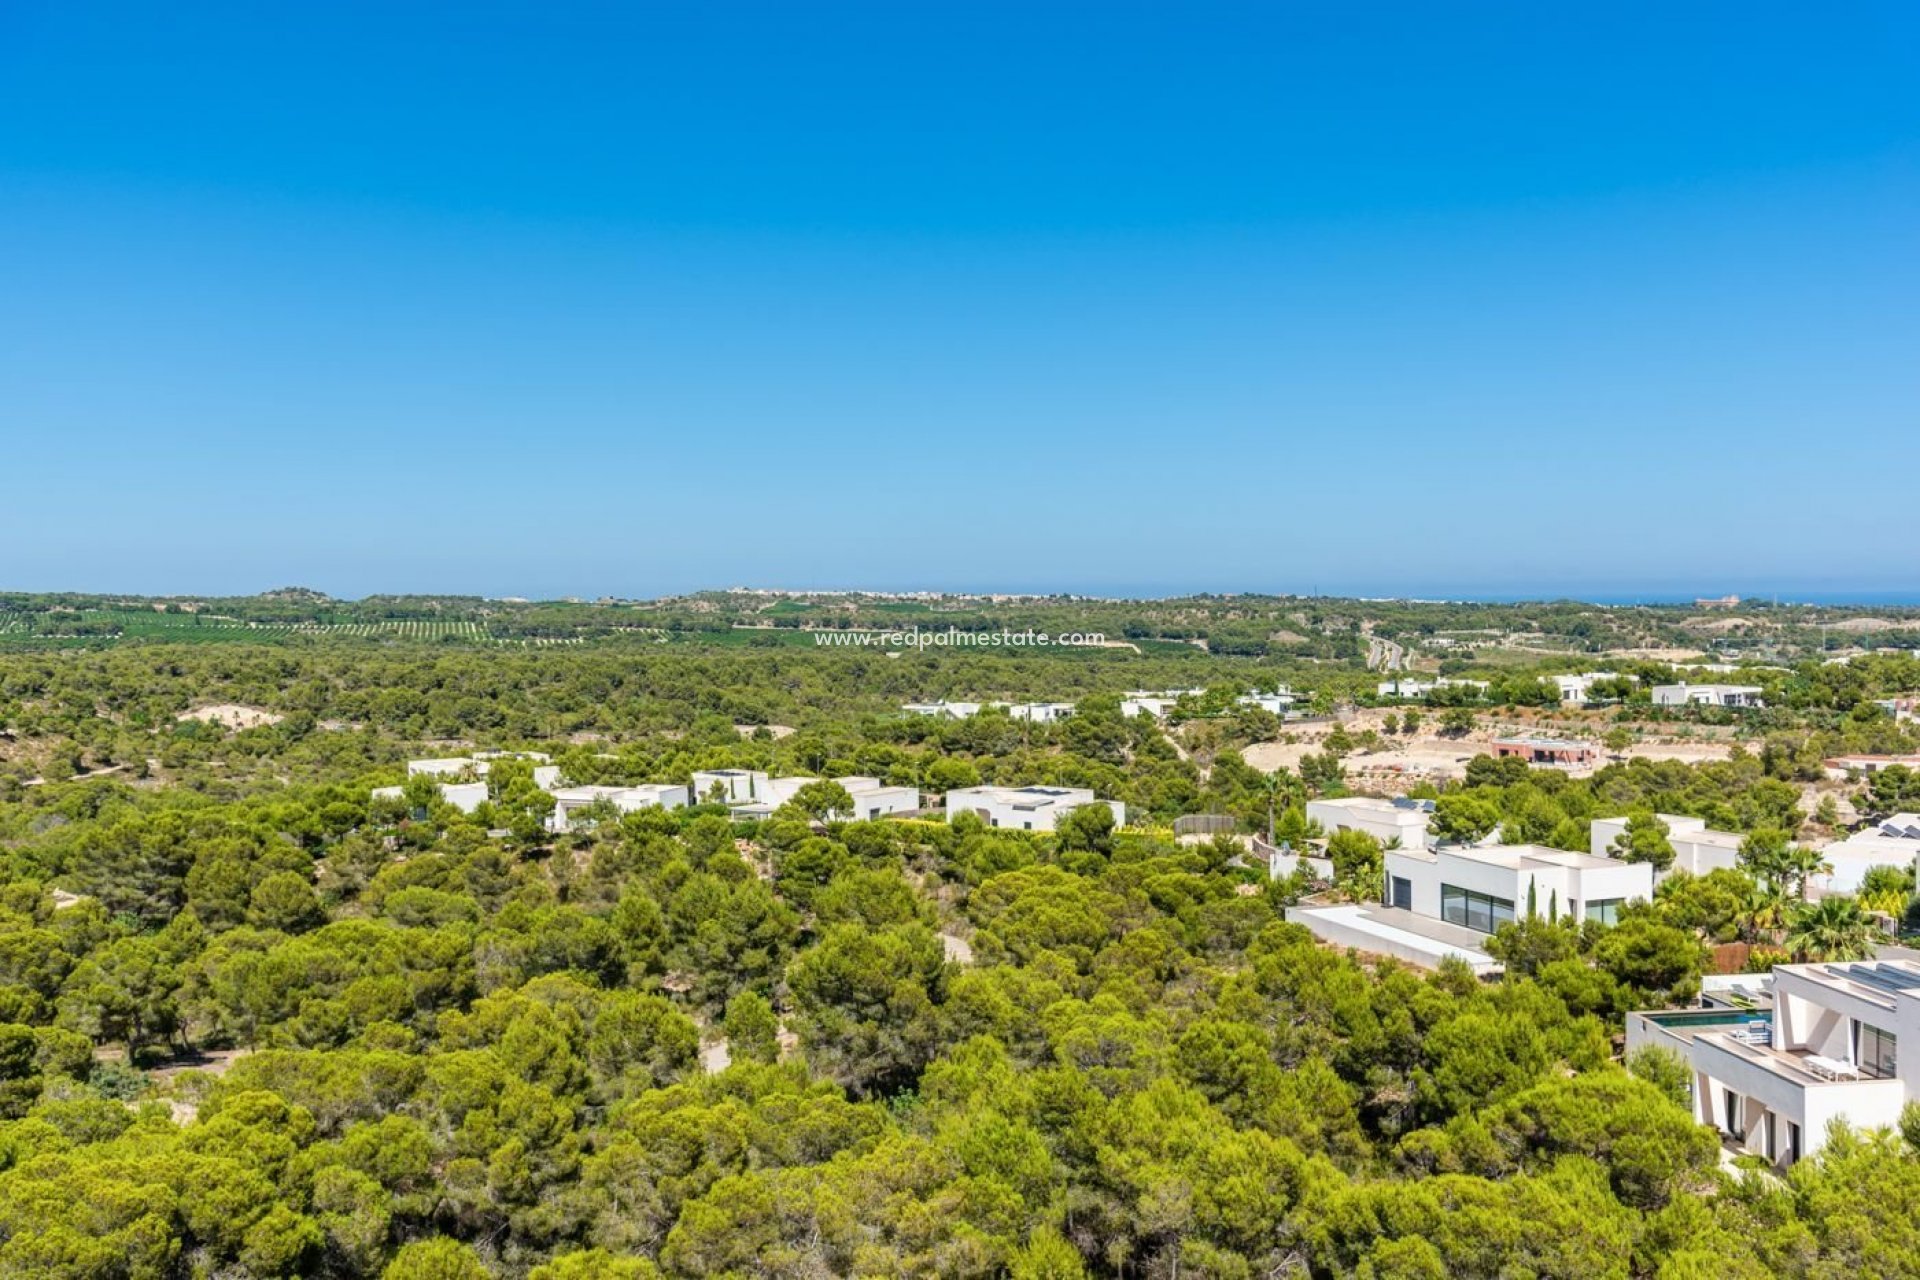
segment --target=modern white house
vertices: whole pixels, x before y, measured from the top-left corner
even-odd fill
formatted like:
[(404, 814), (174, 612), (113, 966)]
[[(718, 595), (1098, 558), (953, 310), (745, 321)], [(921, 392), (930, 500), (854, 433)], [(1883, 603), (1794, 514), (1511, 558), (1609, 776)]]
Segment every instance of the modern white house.
[(487, 776), (494, 761), (509, 759), (526, 760), (533, 763), (533, 782), (541, 789), (550, 789), (558, 784), (561, 774), (560, 768), (549, 763), (550, 757), (542, 752), (527, 752), (483, 751), (468, 757), (435, 758), (409, 761), (407, 768), (408, 776), (425, 776), (460, 778), (469, 777), (483, 778)]
[(560, 788), (552, 791), (556, 806), (548, 820), (549, 829), (558, 832), (569, 830), (580, 814), (604, 802), (622, 814), (652, 807), (670, 809), (684, 807), (689, 800), (686, 786), (667, 784), (644, 784), (635, 786), (587, 785)]
[[(842, 821), (869, 820), (918, 811), (921, 797), (915, 787), (888, 785), (873, 777), (850, 775), (833, 779), (847, 791), (854, 803), (851, 811), (829, 814), (829, 818)], [(812, 776), (787, 776), (772, 778), (761, 776), (755, 784), (755, 798), (729, 803), (730, 815), (737, 819), (764, 819), (795, 798), (803, 788), (822, 780)]]
[(1653, 878), (1651, 866), (1534, 845), (1489, 845), (1390, 850), (1385, 853), (1386, 905), (1482, 933), (1493, 933), (1500, 924), (1529, 915), (1591, 919), (1612, 925), (1627, 902), (1652, 898)]
[(1618, 673), (1607, 671), (1599, 671), (1568, 675), (1557, 675), (1550, 678), (1558, 690), (1562, 704), (1583, 705), (1591, 700), (1591, 687), (1599, 681), (1619, 679)]
[(743, 804), (761, 800), (769, 779), (765, 772), (756, 770), (721, 769), (693, 771), (693, 803), (703, 803), (717, 795), (721, 802), (731, 804)]
[(1040, 723), (1053, 723), (1072, 715), (1076, 704), (1069, 702), (1031, 702), (1012, 704), (1007, 708), (1012, 719)]
[(1491, 686), (1487, 681), (1441, 677), (1429, 681), (1407, 676), (1381, 681), (1377, 686), (1377, 696), (1385, 698), (1423, 698), (1442, 688), (1469, 687), (1484, 691)]
[[(488, 786), (484, 781), (439, 783), (438, 788), (441, 798), (464, 814), (473, 814), (489, 797)], [(404, 787), (390, 786), (372, 789), (372, 799), (400, 800), (404, 798)]]
[(993, 827), (1035, 831), (1054, 831), (1061, 818), (1081, 807), (1096, 804), (1105, 805), (1112, 811), (1116, 827), (1125, 822), (1125, 807), (1123, 802), (1100, 800), (1091, 789), (1035, 785), (1022, 787), (986, 786), (949, 790), (945, 797), (946, 816), (950, 822), (961, 813), (974, 812)]
[[(1903, 959), (1843, 963), (1778, 965), (1772, 971), (1772, 1008), (1748, 1012), (1704, 1009), (1629, 1014), (1625, 1030), (1628, 1053), (1653, 1045), (1678, 1054), (1691, 1066), (1692, 1104), (1696, 1120), (1716, 1127), (1731, 1146), (1784, 1168), (1824, 1147), (1832, 1123), (1839, 1120), (1860, 1129), (1894, 1126), (1906, 1101), (1920, 1097), (1920, 1056), (1910, 1051), (1920, 1040), (1920, 966)], [(1904, 1062), (1897, 1052), (1902, 1041), (1910, 1048)]]
[(1276, 716), (1284, 718), (1296, 701), (1296, 696), (1289, 687), (1283, 685), (1276, 691), (1271, 693), (1258, 691), (1242, 695), (1236, 698), (1236, 704), (1241, 706), (1256, 707)]
[(1831, 873), (1813, 877), (1809, 883), (1810, 893), (1820, 896), (1858, 893), (1866, 874), (1875, 865), (1920, 870), (1920, 814), (1906, 812), (1893, 815), (1842, 840), (1828, 844), (1820, 850), (1823, 860), (1832, 867)]
[(1308, 800), (1305, 811), (1308, 819), (1319, 824), (1329, 835), (1340, 830), (1359, 830), (1377, 840), (1383, 845), (1411, 849), (1424, 849), (1428, 841), (1428, 828), (1433, 812), (1432, 802), (1371, 797), (1342, 797), (1344, 798)]
[(1762, 697), (1763, 689), (1758, 686), (1722, 684), (1690, 684), (1684, 683), (1654, 686), (1651, 692), (1654, 704), (1664, 706), (1696, 705), (1733, 708), (1761, 708), (1765, 705)]
[(1287, 921), (1301, 924), (1324, 942), (1389, 956), (1430, 969), (1455, 958), (1483, 977), (1503, 967), (1484, 950), (1485, 939), (1502, 924), (1525, 917), (1530, 909), (1539, 916), (1585, 918), (1612, 924), (1625, 903), (1652, 897), (1651, 867), (1538, 846), (1488, 846), (1390, 850), (1385, 853), (1386, 890), (1384, 903), (1303, 903), (1286, 909)]
[[(1657, 814), (1658, 820), (1666, 826), (1675, 857), (1673, 864), (1660, 878), (1679, 870), (1700, 876), (1719, 869), (1738, 869), (1737, 853), (1745, 838), (1742, 834), (1709, 829), (1703, 819), (1683, 815)], [(1590, 851), (1596, 857), (1610, 857), (1613, 844), (1627, 828), (1628, 817), (1594, 818), (1590, 826)]]
[(916, 787), (889, 785), (877, 778), (864, 776), (844, 776), (834, 779), (847, 791), (854, 801), (854, 811), (844, 816), (851, 820), (873, 820), (890, 816), (915, 812), (920, 808), (920, 795)]
[(1157, 719), (1163, 719), (1183, 696), (1201, 696), (1206, 692), (1203, 688), (1181, 690), (1149, 691), (1134, 690), (1124, 693), (1121, 704), (1121, 715), (1130, 718), (1143, 713)]
[(955, 702), (942, 700), (937, 702), (904, 704), (902, 710), (907, 713), (953, 719), (969, 718), (979, 713), (984, 704), (977, 702)]

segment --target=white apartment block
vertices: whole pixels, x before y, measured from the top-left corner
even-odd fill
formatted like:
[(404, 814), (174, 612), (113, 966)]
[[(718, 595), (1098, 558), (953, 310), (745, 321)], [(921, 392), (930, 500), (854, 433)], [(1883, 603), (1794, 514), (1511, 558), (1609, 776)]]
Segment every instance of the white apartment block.
[(945, 797), (946, 814), (949, 822), (963, 812), (977, 813), (992, 827), (1036, 831), (1054, 831), (1061, 818), (1081, 807), (1094, 804), (1104, 804), (1112, 811), (1116, 827), (1125, 822), (1125, 807), (1121, 802), (1099, 800), (1091, 789), (1047, 786), (1006, 787), (1002, 786), (982, 786), (949, 790)]
[(1531, 845), (1491, 845), (1386, 851), (1386, 905), (1482, 933), (1493, 933), (1501, 923), (1527, 916), (1530, 904), (1537, 915), (1593, 919), (1611, 925), (1626, 902), (1651, 898), (1654, 885), (1651, 866)]
[(1725, 684), (1690, 684), (1655, 685), (1651, 691), (1654, 704), (1664, 706), (1696, 705), (1733, 708), (1763, 708), (1762, 687)]
[[(1823, 1148), (1834, 1120), (1862, 1130), (1897, 1125), (1904, 1103), (1920, 1096), (1920, 1058), (1910, 1050), (1920, 1043), (1920, 967), (1905, 959), (1843, 963), (1782, 965), (1773, 968), (1771, 1014), (1708, 1009), (1634, 1013), (1627, 1020), (1627, 1051), (1653, 1044), (1681, 1055), (1692, 1069), (1692, 1103), (1696, 1119), (1717, 1128), (1731, 1145), (1784, 1168)], [(1903, 1040), (1910, 1049), (1904, 1062), (1896, 1051)]]
[[(1704, 875), (1716, 869), (1738, 869), (1737, 853), (1745, 837), (1741, 834), (1708, 829), (1704, 819), (1681, 815), (1656, 814), (1657, 819), (1667, 827), (1669, 842), (1675, 851), (1675, 859), (1667, 874), (1682, 870), (1694, 875)], [(1628, 817), (1595, 818), (1590, 824), (1590, 851), (1596, 857), (1612, 857), (1612, 846), (1628, 827)]]
[(1432, 813), (1431, 803), (1404, 799), (1395, 800), (1372, 797), (1344, 797), (1346, 798), (1309, 800), (1306, 806), (1306, 817), (1321, 826), (1329, 835), (1340, 830), (1359, 830), (1377, 840), (1383, 845), (1411, 849), (1424, 849), (1428, 842), (1428, 828)]

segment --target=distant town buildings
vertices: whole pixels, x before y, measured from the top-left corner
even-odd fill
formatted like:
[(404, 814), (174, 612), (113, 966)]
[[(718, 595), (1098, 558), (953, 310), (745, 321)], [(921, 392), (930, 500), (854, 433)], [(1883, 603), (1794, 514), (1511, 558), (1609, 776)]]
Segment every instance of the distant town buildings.
[(1724, 597), (1712, 598), (1695, 598), (1693, 607), (1703, 610), (1731, 610), (1737, 608), (1741, 602), (1741, 597), (1737, 595), (1729, 595)]

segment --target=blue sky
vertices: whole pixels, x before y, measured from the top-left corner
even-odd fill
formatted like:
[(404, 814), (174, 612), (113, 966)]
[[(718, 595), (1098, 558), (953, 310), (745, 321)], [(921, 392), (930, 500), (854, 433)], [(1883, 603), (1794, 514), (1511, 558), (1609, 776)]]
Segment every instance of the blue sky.
[(216, 593), (301, 583), (348, 596), (387, 590), (636, 596), (729, 584), (1167, 593), (1202, 589), (1477, 595), (1920, 594), (1911, 494), (1920, 430), (1920, 6), (1800, 5), (774, 4), (146, 5), (10, 0), (0, 24), (0, 588)]

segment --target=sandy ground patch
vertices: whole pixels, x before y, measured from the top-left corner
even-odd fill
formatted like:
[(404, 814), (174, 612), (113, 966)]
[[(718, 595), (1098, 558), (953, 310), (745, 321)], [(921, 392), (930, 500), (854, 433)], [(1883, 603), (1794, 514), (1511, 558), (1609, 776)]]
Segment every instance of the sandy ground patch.
[(1623, 754), (1628, 758), (1695, 763), (1728, 760), (1731, 756), (1733, 742), (1677, 742), (1673, 743), (1639, 743), (1628, 747)]
[(793, 727), (776, 724), (770, 724), (762, 726), (735, 723), (734, 728), (741, 736), (750, 738), (759, 728), (766, 728), (773, 739), (778, 740), (792, 735), (795, 731)]
[(1626, 659), (1675, 664), (1689, 663), (1704, 660), (1707, 656), (1698, 649), (1649, 646), (1645, 647), (1609, 649), (1602, 656), (1611, 659)]
[(284, 717), (265, 709), (238, 704), (216, 704), (185, 711), (175, 718), (180, 722), (195, 721), (222, 726), (229, 729), (242, 730), (279, 723)]

